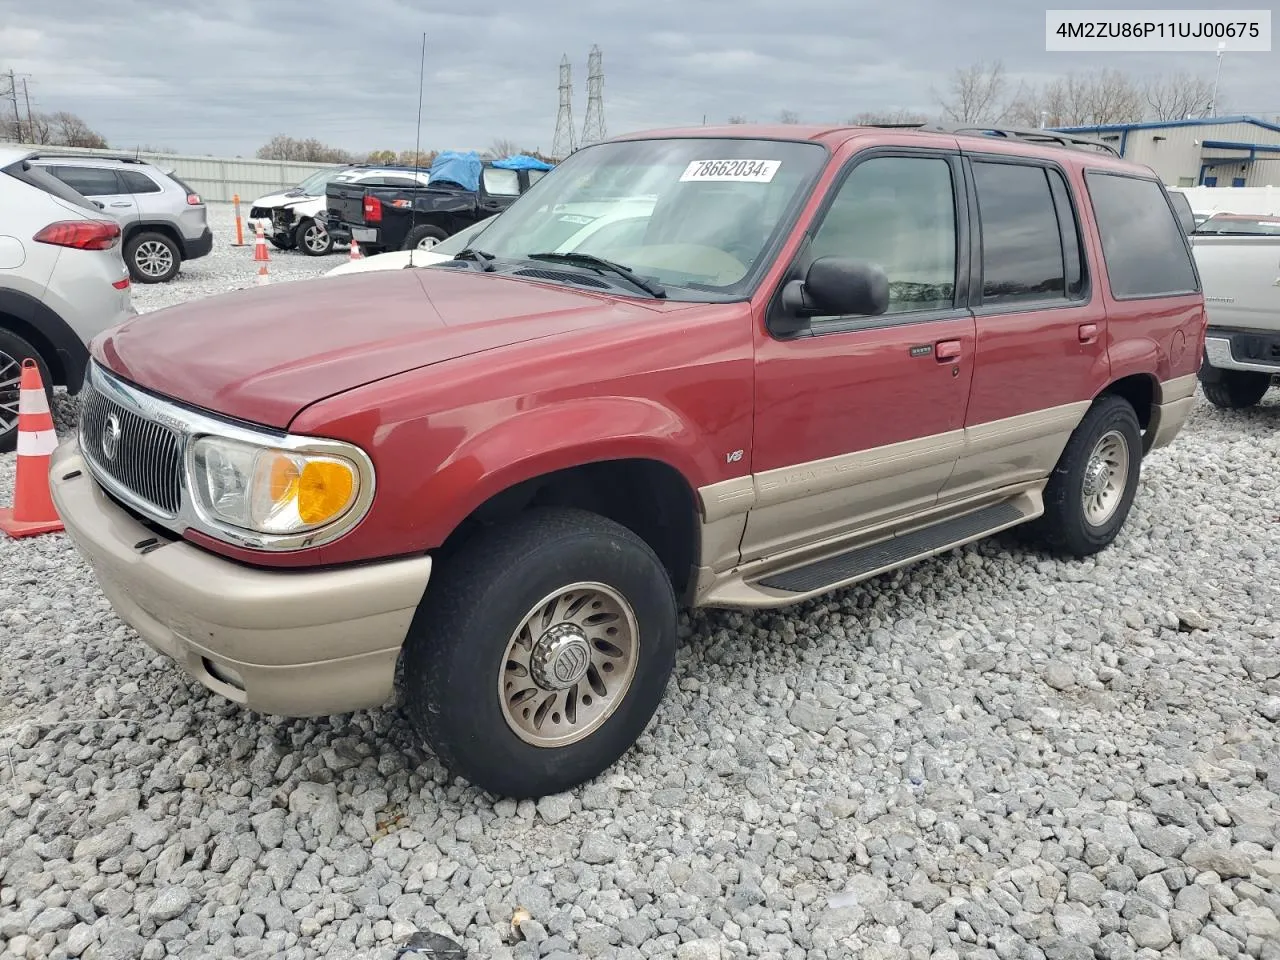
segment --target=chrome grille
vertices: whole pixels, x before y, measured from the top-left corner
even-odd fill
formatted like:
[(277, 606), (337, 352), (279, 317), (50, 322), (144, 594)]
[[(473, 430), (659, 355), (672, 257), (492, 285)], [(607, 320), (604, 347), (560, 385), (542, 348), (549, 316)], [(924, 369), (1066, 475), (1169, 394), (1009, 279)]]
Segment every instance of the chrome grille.
[[(181, 504), (182, 450), (180, 438), (169, 428), (144, 417), (97, 391), (87, 382), (81, 397), (80, 427), (82, 452), (95, 468), (160, 513), (169, 516), (176, 515)], [(109, 432), (115, 439), (103, 444)], [(119, 427), (108, 432), (108, 423)]]

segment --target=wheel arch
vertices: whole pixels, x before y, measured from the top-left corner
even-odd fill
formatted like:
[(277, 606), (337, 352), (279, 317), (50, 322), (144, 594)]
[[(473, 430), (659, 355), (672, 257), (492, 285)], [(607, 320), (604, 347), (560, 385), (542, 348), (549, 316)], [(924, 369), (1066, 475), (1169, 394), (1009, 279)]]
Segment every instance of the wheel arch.
[(698, 513), (696, 493), (681, 471), (665, 460), (649, 455), (584, 460), (571, 466), (545, 470), (528, 463), (505, 474), (504, 478), (486, 486), (486, 496), (455, 523), (438, 551), (445, 556), (481, 530), (509, 520), (526, 511), (540, 507), (569, 507), (582, 509), (617, 522), (644, 540), (664, 564), (677, 596), (687, 596), (696, 581), (695, 571), (699, 560)]
[(168, 222), (162, 221), (139, 221), (129, 225), (124, 234), (123, 240), (124, 244), (131, 242), (139, 233), (152, 232), (161, 234), (172, 241), (177, 245), (180, 256), (185, 259), (186, 255), (186, 245), (181, 232)]
[(26, 341), (39, 353), (49, 371), (53, 385), (64, 386), (72, 393), (78, 391), (83, 381), (84, 369), (88, 361), (88, 352), (83, 343), (60, 316), (47, 306), (34, 298), (14, 290), (0, 290), (0, 326)]

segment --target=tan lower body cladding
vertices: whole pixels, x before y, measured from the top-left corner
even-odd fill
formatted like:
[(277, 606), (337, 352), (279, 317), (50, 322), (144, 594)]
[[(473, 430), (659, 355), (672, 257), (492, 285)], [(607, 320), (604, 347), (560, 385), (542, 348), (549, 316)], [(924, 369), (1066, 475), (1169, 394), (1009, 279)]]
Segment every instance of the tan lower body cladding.
[[(944, 433), (725, 481), (699, 490), (703, 514), (701, 560), (694, 603), (699, 606), (750, 607), (783, 607), (1038, 517), (1043, 510), (1040, 494), (1072, 434), (1092, 403), (1081, 401)], [(865, 544), (873, 544), (978, 512), (1005, 501), (1013, 510), (991, 515), (989, 526), (958, 524), (958, 539), (813, 590), (782, 592), (762, 585), (771, 575), (815, 562)], [(1195, 375), (1161, 383), (1143, 445), (1149, 450), (1168, 444), (1180, 429), (1194, 403)]]

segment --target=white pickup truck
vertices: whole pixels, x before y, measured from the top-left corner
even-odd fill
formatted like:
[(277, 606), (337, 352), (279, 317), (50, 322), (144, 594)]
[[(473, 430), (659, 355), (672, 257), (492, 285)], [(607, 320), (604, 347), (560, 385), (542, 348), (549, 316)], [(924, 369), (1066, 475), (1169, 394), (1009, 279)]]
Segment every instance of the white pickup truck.
[(1204, 291), (1208, 321), (1204, 360), (1198, 377), (1207, 400), (1222, 408), (1249, 408), (1259, 403), (1280, 372), (1280, 216), (1217, 214), (1200, 224), (1189, 237)]

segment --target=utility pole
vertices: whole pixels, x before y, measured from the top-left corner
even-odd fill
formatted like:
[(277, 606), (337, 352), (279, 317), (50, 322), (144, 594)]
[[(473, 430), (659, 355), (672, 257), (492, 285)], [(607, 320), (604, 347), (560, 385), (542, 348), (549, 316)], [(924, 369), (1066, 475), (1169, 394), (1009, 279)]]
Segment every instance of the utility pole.
[(28, 132), (28, 142), (34, 143), (36, 138), (30, 104), (27, 80), (23, 78), (23, 94), (26, 105)]
[(1210, 110), (1210, 117), (1217, 117), (1218, 87), (1220, 78), (1223, 54), (1226, 46), (1225, 42), (1219, 42), (1217, 50), (1217, 67)]

